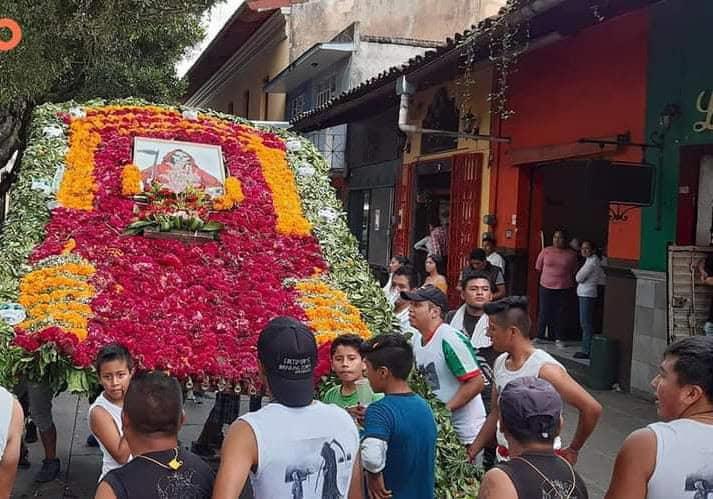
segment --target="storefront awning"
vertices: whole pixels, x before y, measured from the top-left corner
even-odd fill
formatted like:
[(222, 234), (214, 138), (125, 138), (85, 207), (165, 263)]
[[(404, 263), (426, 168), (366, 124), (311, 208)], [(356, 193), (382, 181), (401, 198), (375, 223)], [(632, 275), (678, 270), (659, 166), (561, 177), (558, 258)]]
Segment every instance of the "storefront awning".
[(274, 78), (266, 84), (264, 88), (267, 93), (286, 93), (299, 86), (307, 80), (314, 78), (315, 74), (320, 72), (328, 68), (337, 62), (347, 58), (356, 50), (353, 42), (343, 43), (337, 43), (331, 42), (318, 44), (309, 49)]

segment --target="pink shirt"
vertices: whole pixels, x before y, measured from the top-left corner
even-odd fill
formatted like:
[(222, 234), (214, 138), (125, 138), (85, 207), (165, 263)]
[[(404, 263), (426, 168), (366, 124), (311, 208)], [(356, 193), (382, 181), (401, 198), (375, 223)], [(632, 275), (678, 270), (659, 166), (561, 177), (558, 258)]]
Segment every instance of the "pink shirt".
[(566, 289), (574, 286), (574, 278), (577, 262), (576, 253), (570, 249), (560, 249), (553, 246), (548, 246), (541, 251), (537, 258), (535, 269), (541, 272), (540, 283), (541, 286), (548, 289)]

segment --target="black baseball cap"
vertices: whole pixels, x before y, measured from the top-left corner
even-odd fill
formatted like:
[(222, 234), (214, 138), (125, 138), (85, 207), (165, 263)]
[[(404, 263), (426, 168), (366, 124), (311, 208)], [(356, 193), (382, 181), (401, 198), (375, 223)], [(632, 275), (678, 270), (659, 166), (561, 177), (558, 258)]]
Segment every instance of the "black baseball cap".
[(500, 395), (499, 400), (500, 412), (503, 423), (510, 433), (520, 438), (524, 437), (534, 441), (551, 440), (557, 437), (563, 405), (561, 397), (555, 389), (548, 381), (535, 377), (522, 377), (514, 380), (507, 384)]
[(313, 373), (317, 363), (317, 348), (314, 336), (307, 326), (292, 317), (281, 316), (273, 319), (267, 324), (260, 334), (257, 345), (258, 357), (263, 367), (273, 396), (276, 401), (286, 406), (293, 407), (301, 407), (309, 405), (313, 401), (314, 391)]
[(444, 313), (448, 311), (447, 297), (441, 290), (434, 286), (430, 285), (427, 285), (410, 292), (402, 291), (400, 296), (403, 300), (420, 302), (425, 301), (430, 301), (441, 309)]

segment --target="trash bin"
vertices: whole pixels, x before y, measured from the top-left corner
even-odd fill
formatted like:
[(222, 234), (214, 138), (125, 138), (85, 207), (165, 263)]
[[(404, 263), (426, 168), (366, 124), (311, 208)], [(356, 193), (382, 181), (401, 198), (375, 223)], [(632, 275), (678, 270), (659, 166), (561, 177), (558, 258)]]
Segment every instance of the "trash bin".
[(592, 339), (589, 373), (588, 379), (590, 388), (597, 390), (609, 390), (617, 380), (618, 368), (618, 355), (617, 342), (602, 335), (594, 335)]

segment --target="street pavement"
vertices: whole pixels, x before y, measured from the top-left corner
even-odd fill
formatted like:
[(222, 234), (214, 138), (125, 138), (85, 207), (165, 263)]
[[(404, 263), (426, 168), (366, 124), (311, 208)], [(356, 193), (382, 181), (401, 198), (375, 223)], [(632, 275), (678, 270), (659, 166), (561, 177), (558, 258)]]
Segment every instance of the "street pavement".
[[(33, 482), (33, 477), (39, 469), (42, 458), (42, 448), (40, 442), (29, 445), (31, 468), (19, 470), (12, 498), (44, 497), (49, 498), (92, 498), (96, 487), (96, 481), (100, 473), (101, 453), (98, 449), (86, 447), (87, 427), (87, 401), (68, 394), (63, 394), (54, 401), (54, 416), (58, 431), (58, 453), (63, 465), (60, 479), (48, 484), (40, 485)], [(601, 499), (606, 491), (617, 452), (626, 435), (636, 429), (656, 420), (655, 404), (618, 392), (592, 392), (604, 407), (604, 414), (597, 428), (580, 454), (577, 470), (587, 483), (591, 499)], [(207, 395), (205, 399), (197, 399), (203, 403), (186, 402), (187, 421), (179, 436), (182, 446), (187, 449), (197, 437), (213, 403), (213, 396)], [(568, 442), (576, 427), (578, 414), (568, 406), (565, 413), (564, 443)], [(247, 411), (248, 401), (243, 397), (242, 411)], [(252, 499), (248, 489), (240, 499)], [(72, 450), (70, 463), (70, 445)]]

